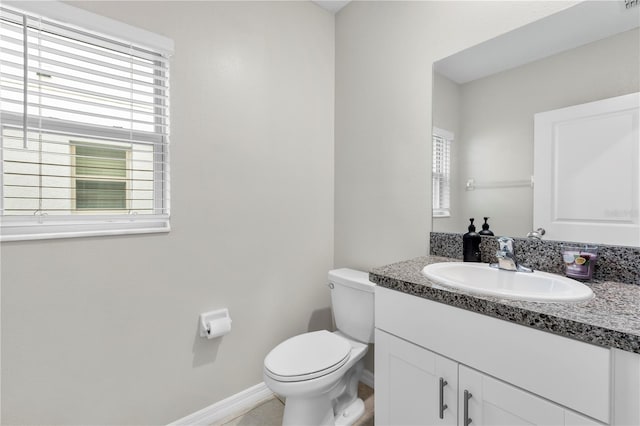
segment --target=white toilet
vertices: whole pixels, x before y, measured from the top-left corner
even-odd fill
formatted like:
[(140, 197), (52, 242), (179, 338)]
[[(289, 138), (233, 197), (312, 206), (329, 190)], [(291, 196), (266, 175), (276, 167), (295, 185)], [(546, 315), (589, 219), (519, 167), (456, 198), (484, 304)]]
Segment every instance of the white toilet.
[(286, 398), (283, 422), (284, 426), (351, 425), (364, 413), (364, 402), (357, 398), (358, 383), (363, 371), (363, 358), (374, 338), (374, 292), (375, 284), (369, 281), (367, 273), (344, 268), (329, 271), (329, 284), (334, 317), (338, 331), (332, 333), (325, 330), (307, 333), (292, 337), (275, 347), (265, 358), (263, 375), (265, 383), (272, 391)]

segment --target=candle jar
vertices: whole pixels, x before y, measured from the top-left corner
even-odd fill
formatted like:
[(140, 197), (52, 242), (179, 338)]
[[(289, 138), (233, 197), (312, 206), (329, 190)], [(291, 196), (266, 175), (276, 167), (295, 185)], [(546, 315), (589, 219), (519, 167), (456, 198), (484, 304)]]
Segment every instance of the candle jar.
[(565, 267), (565, 272), (566, 276), (577, 279), (588, 280), (592, 278), (593, 273), (598, 255), (598, 246), (580, 245), (563, 245), (561, 249), (563, 260)]

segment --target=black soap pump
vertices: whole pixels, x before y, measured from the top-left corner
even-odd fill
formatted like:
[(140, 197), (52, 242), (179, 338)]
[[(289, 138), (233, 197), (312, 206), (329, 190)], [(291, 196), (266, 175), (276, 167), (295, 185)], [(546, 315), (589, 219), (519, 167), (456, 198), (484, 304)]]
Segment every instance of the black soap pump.
[(470, 218), (470, 224), (468, 228), (468, 232), (463, 235), (463, 260), (466, 262), (481, 262), (481, 258), (480, 247), (481, 238), (479, 234), (475, 232), (474, 218)]
[(480, 231), (479, 232), (480, 235), (487, 236), (494, 236), (494, 233), (490, 230), (489, 229), (489, 225), (487, 222), (489, 218), (490, 217), (484, 217), (484, 223), (482, 226), (482, 230)]

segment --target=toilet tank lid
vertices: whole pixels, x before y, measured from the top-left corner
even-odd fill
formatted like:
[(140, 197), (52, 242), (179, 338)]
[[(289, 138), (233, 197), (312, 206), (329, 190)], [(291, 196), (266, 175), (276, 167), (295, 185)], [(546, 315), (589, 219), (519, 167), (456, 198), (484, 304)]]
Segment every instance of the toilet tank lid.
[(341, 268), (329, 271), (328, 276), (329, 282), (331, 283), (343, 285), (363, 291), (374, 292), (375, 288), (375, 284), (369, 280), (367, 271), (365, 272), (347, 268)]

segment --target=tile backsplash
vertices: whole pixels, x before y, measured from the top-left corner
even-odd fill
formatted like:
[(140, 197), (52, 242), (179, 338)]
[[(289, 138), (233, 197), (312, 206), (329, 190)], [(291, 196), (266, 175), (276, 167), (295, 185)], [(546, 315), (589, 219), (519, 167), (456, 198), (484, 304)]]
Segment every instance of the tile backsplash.
[[(593, 280), (606, 281), (615, 281), (624, 283), (640, 285), (640, 247), (635, 247), (604, 245), (599, 245), (598, 258), (593, 276)], [(515, 254), (519, 263), (534, 269), (553, 273), (564, 274), (564, 266), (561, 253), (561, 244), (581, 244), (569, 242), (540, 240), (521, 238), (514, 238)], [(462, 233), (450, 233), (430, 232), (430, 254), (458, 259), (462, 259)], [(497, 237), (483, 236), (480, 247), (481, 251), (482, 262), (491, 263), (497, 262), (495, 254), (498, 249)]]

